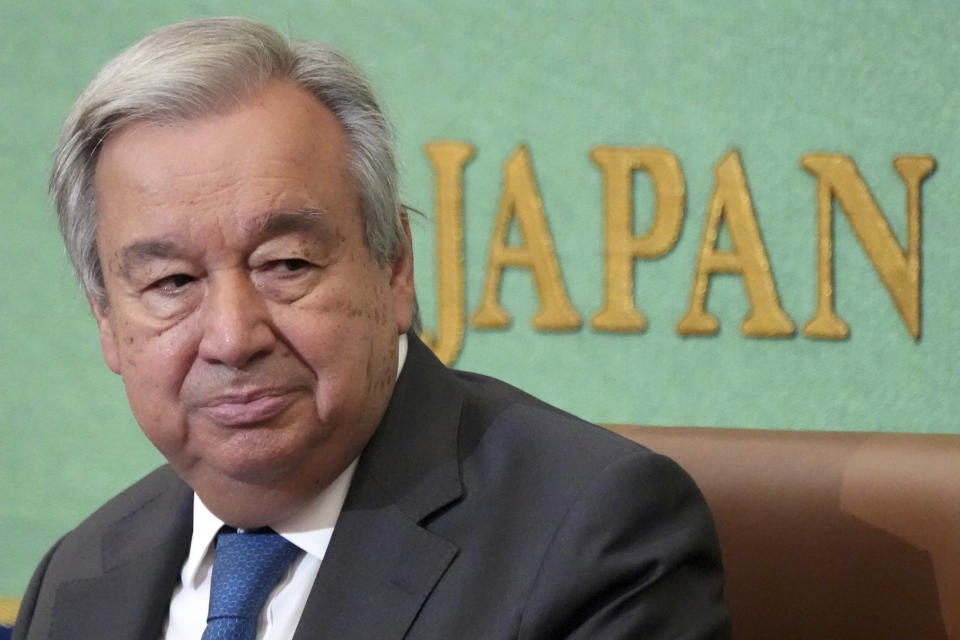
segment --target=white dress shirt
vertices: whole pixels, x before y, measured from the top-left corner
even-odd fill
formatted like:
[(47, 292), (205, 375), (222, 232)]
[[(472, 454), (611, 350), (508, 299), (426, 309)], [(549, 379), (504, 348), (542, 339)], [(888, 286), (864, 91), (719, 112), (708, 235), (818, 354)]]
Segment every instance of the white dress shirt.
[[(292, 640), (294, 634), (332, 535), (350, 485), (357, 462), (355, 459), (331, 484), (285, 521), (270, 524), (274, 530), (303, 551), (268, 597), (258, 621), (257, 640)], [(181, 581), (174, 591), (163, 636), (164, 640), (200, 640), (207, 618), (216, 535), (225, 523), (210, 512), (195, 493), (193, 513), (193, 530), (189, 552), (181, 572)], [(399, 340), (398, 375), (403, 366), (407, 350), (406, 335), (401, 335)]]

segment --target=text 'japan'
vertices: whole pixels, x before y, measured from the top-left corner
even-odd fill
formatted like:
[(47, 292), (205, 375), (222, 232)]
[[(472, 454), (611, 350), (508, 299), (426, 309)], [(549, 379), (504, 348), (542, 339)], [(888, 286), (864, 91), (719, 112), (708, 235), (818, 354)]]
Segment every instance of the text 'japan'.
[[(907, 246), (900, 244), (851, 157), (840, 153), (812, 153), (801, 156), (800, 165), (816, 178), (816, 303), (811, 318), (802, 326), (802, 334), (813, 339), (840, 340), (849, 337), (850, 327), (835, 311), (833, 261), (833, 204), (838, 203), (891, 299), (910, 337), (920, 338), (921, 184), (936, 169), (935, 159), (922, 155), (896, 156), (892, 162), (906, 189)], [(663, 148), (597, 146), (589, 155), (603, 175), (604, 303), (589, 319), (592, 330), (607, 332), (643, 332), (648, 324), (634, 297), (634, 268), (637, 261), (661, 258), (675, 246), (680, 235), (686, 203), (686, 185), (680, 162), (672, 152)], [(788, 337), (795, 334), (795, 324), (781, 306), (739, 152), (730, 149), (715, 166), (714, 188), (709, 198), (686, 311), (675, 325), (678, 335), (714, 335), (718, 330), (718, 319), (705, 308), (711, 277), (722, 272), (741, 277), (749, 307), (739, 328), (748, 337)], [(581, 314), (573, 306), (566, 291), (528, 147), (519, 145), (505, 162), (502, 191), (493, 226), (480, 304), (469, 318), (471, 326), (480, 330), (508, 327), (511, 317), (499, 302), (500, 281), (505, 267), (518, 267), (530, 271), (540, 306), (531, 321), (538, 331), (570, 331), (582, 326)], [(424, 332), (425, 340), (445, 363), (452, 363), (460, 353), (467, 322), (463, 236), (463, 179), (466, 166), (476, 149), (466, 141), (434, 141), (423, 147), (434, 171), (437, 278), (437, 330)], [(655, 200), (651, 226), (641, 236), (634, 233), (633, 184), (636, 172), (648, 174)], [(723, 226), (729, 234), (731, 249), (720, 249), (718, 241)], [(521, 241), (510, 245), (507, 238), (514, 223)]]

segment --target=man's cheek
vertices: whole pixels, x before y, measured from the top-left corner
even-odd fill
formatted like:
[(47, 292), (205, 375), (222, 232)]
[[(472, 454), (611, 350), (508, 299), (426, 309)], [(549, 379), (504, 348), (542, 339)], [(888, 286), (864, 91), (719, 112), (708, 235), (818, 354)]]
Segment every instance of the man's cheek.
[(186, 438), (186, 431), (183, 427), (184, 423), (179, 413), (179, 408), (175, 400), (164, 396), (161, 385), (154, 383), (127, 383), (127, 391), (132, 412), (141, 429), (149, 440), (167, 457), (182, 445)]

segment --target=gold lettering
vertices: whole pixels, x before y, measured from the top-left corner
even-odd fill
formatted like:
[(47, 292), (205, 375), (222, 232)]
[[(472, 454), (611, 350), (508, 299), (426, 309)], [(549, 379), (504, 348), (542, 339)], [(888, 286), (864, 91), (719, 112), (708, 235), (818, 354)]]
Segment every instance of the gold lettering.
[(921, 210), (920, 184), (936, 167), (934, 159), (928, 156), (899, 156), (893, 163), (907, 189), (907, 246), (905, 252), (900, 246), (880, 209), (851, 158), (842, 154), (808, 154), (801, 158), (801, 166), (817, 178), (817, 198), (818, 264), (816, 313), (802, 329), (806, 336), (823, 339), (846, 339), (849, 335), (849, 325), (835, 313), (834, 299), (833, 254), (833, 203), (836, 199), (848, 219), (861, 245), (892, 299), (908, 332), (916, 341), (920, 335), (920, 240)]
[[(498, 301), (501, 277), (504, 267), (519, 267), (529, 269), (532, 273), (539, 303), (539, 309), (532, 319), (534, 329), (555, 331), (577, 329), (580, 325), (580, 316), (571, 304), (564, 287), (559, 265), (540, 196), (537, 188), (529, 151), (521, 144), (505, 163), (504, 187), (495, 220), (488, 258), (481, 304), (472, 317), (472, 324), (478, 328), (503, 328), (509, 325), (511, 317)], [(522, 241), (520, 245), (508, 245), (507, 240), (510, 224), (515, 216)]]
[[(700, 334), (704, 335), (715, 334), (719, 328), (717, 318), (704, 309), (711, 276), (716, 273), (733, 273), (741, 276), (749, 302), (749, 310), (741, 325), (742, 334), (752, 337), (785, 337), (794, 333), (794, 324), (781, 307), (767, 256), (760, 234), (739, 153), (731, 149), (715, 167), (715, 187), (708, 204), (707, 216), (697, 261), (689, 308), (684, 317), (677, 323), (677, 332), (682, 335)], [(720, 225), (725, 219), (733, 247), (733, 251), (721, 251), (716, 248)]]
[[(685, 183), (681, 167), (675, 155), (666, 149), (598, 147), (590, 151), (591, 158), (602, 169), (604, 184), (604, 236), (605, 240), (604, 303), (602, 309), (593, 316), (589, 325), (597, 331), (643, 332), (647, 325), (646, 317), (635, 307), (634, 290), (634, 260), (658, 258), (671, 250), (677, 241), (683, 220), (685, 192)], [(653, 220), (648, 232), (641, 236), (633, 235), (633, 180), (635, 171), (645, 171), (650, 175), (654, 196)]]
[(0, 625), (11, 625), (15, 622), (19, 608), (21, 602), (19, 598), (0, 598)]
[(463, 168), (474, 155), (475, 147), (464, 141), (437, 141), (424, 144), (424, 151), (433, 168), (435, 179), (435, 257), (437, 285), (437, 333), (424, 330), (421, 337), (442, 362), (450, 366), (456, 360), (462, 347), (465, 329), (465, 292), (463, 226)]

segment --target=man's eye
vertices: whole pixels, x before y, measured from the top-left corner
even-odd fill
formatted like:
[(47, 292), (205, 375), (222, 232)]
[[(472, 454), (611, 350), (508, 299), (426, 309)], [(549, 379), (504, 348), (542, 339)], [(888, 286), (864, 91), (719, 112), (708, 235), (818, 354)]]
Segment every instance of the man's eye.
[(152, 284), (152, 288), (158, 289), (165, 292), (176, 292), (189, 284), (195, 280), (195, 277), (185, 274), (175, 274), (161, 279)]
[(285, 272), (295, 272), (310, 268), (310, 263), (305, 260), (297, 258), (292, 258), (290, 259), (279, 260), (274, 263), (275, 268)]
[(254, 283), (268, 299), (279, 302), (291, 302), (297, 300), (307, 294), (316, 285), (323, 266), (308, 259), (298, 258), (285, 258), (279, 257), (254, 263), (251, 268), (251, 277)]

